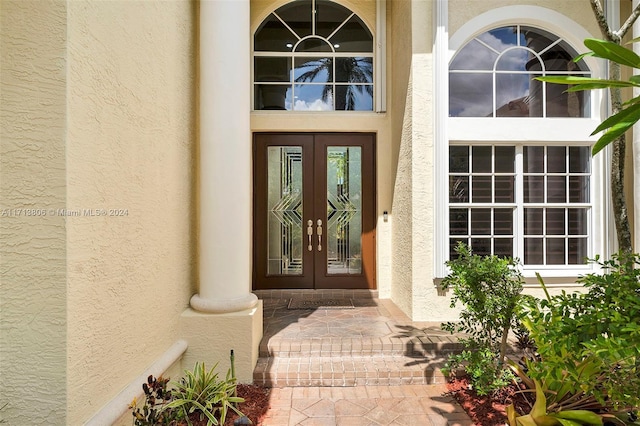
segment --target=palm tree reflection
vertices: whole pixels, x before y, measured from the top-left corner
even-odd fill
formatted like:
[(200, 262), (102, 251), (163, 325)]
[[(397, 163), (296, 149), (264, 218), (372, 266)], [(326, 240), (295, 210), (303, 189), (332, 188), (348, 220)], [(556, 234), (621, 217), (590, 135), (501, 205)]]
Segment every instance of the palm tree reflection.
[(336, 110), (356, 110), (357, 106), (357, 92), (361, 95), (367, 94), (371, 99), (373, 96), (373, 66), (371, 57), (343, 57), (335, 58), (336, 62), (335, 67), (335, 77), (333, 62), (334, 58), (325, 58), (327, 57), (308, 61), (300, 65), (298, 69), (310, 68), (295, 79), (296, 83), (315, 82), (316, 78), (326, 72), (326, 83), (323, 88), (321, 98), (323, 102), (328, 102), (332, 95), (334, 84), (337, 92), (334, 96), (336, 100), (335, 107)]

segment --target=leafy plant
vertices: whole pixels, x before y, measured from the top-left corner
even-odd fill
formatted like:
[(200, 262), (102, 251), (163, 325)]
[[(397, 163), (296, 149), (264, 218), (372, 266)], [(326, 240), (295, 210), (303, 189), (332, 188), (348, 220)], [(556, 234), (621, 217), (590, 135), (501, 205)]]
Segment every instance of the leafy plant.
[(494, 256), (477, 256), (465, 245), (460, 242), (456, 248), (457, 258), (446, 263), (452, 272), (442, 281), (442, 287), (446, 289), (451, 288), (453, 292), (451, 308), (460, 302), (464, 307), (460, 314), (460, 322), (442, 324), (442, 328), (452, 333), (463, 333), (469, 336), (459, 340), (466, 349), (460, 354), (451, 355), (444, 369), (446, 374), (463, 367), (469, 375), (475, 390), (481, 395), (487, 394), (504, 386), (512, 378), (504, 363), (507, 347), (507, 338), (510, 330), (517, 320), (515, 313), (522, 289), (522, 277), (517, 268), (517, 264), (513, 259)]
[[(640, 118), (640, 96), (636, 96), (623, 104), (622, 109), (602, 122), (591, 134), (594, 135), (604, 130), (604, 132), (592, 149), (592, 155), (596, 154), (631, 128)], [(611, 41), (588, 38), (583, 41), (585, 45), (590, 51), (574, 59), (578, 61), (586, 56), (593, 56), (599, 58), (606, 59), (615, 63), (633, 68), (640, 68), (640, 57), (632, 50)], [(609, 79), (596, 79), (587, 77), (571, 76), (548, 76), (535, 78), (538, 80), (553, 83), (569, 85), (568, 92), (572, 92), (608, 88), (640, 88), (640, 76), (632, 75), (628, 81)], [(640, 41), (637, 39), (632, 42)]]
[(595, 260), (605, 273), (601, 274), (590, 274), (578, 280), (589, 290), (583, 294), (565, 292), (551, 298), (542, 279), (538, 276), (547, 298), (539, 301), (530, 299), (523, 304), (522, 319), (536, 345), (539, 359), (527, 361), (527, 375), (542, 384), (550, 392), (548, 411), (563, 410), (565, 400), (572, 401), (568, 408), (574, 408), (579, 401), (584, 408), (601, 412), (635, 412), (640, 406), (640, 268), (640, 259), (639, 255), (619, 253), (606, 262)]
[(160, 377), (156, 379), (152, 374), (142, 386), (145, 396), (145, 402), (142, 408), (138, 407), (136, 397), (128, 407), (133, 410), (132, 414), (134, 418), (134, 426), (161, 425), (168, 425), (176, 418), (175, 414), (169, 410), (165, 410), (165, 407), (172, 398), (171, 390), (167, 390), (168, 379)]
[(200, 412), (200, 420), (207, 419), (207, 425), (213, 425), (224, 424), (228, 411), (232, 410), (240, 416), (244, 415), (235, 407), (236, 403), (244, 402), (243, 398), (235, 396), (237, 383), (231, 369), (227, 373), (226, 380), (219, 380), (216, 370), (217, 364), (207, 371), (204, 364), (196, 363), (193, 371), (185, 371), (186, 376), (179, 381), (174, 383), (173, 400), (166, 405), (164, 409), (177, 409), (191, 426), (189, 414)]
[(542, 386), (537, 380), (533, 382), (536, 395), (535, 403), (529, 414), (521, 415), (515, 411), (513, 404), (506, 408), (508, 421), (510, 426), (536, 426), (540, 425), (549, 426), (560, 426), (603, 425), (603, 417), (597, 414), (592, 411), (580, 409), (568, 409), (550, 413), (547, 404), (547, 400)]

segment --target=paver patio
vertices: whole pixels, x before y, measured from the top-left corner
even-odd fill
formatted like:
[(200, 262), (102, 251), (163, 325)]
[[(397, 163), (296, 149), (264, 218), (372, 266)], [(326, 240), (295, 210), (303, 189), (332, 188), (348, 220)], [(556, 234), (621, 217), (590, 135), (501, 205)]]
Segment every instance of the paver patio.
[[(473, 424), (461, 408), (452, 398), (443, 395), (446, 390), (440, 369), (449, 352), (461, 350), (456, 339), (440, 329), (440, 323), (413, 322), (390, 300), (378, 299), (376, 291), (348, 290), (300, 291), (272, 290), (256, 292), (264, 303), (264, 335), (260, 348), (260, 358), (254, 372), (254, 381), (271, 387), (271, 407), (263, 424), (270, 426), (293, 425), (380, 425), (469, 426)], [(353, 302), (353, 308), (340, 308), (288, 309), (290, 298), (349, 300)]]

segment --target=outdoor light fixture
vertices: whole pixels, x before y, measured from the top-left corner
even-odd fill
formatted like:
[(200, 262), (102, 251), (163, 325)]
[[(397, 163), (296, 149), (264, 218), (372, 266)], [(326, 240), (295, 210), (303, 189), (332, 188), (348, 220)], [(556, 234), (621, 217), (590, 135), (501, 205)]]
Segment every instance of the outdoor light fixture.
[(388, 211), (385, 210), (383, 213), (383, 220), (384, 222), (388, 222)]

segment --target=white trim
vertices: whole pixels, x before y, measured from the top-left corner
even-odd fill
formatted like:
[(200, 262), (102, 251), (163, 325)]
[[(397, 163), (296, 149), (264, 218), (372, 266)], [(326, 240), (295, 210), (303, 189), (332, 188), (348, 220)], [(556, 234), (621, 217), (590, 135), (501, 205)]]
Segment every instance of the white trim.
[(386, 112), (386, 27), (387, 23), (386, 16), (386, 0), (376, 0), (376, 33), (374, 37), (375, 43), (375, 50), (374, 85), (374, 90), (375, 94), (374, 103), (374, 111), (378, 113)]
[(178, 340), (147, 369), (132, 381), (117, 395), (84, 424), (86, 426), (109, 426), (113, 424), (128, 411), (128, 407), (132, 400), (142, 394), (142, 383), (146, 383), (148, 377), (151, 375), (158, 377), (164, 373), (174, 364), (180, 359), (187, 349), (188, 345), (185, 340)]
[[(449, 117), (449, 141), (489, 141), (498, 143), (502, 141), (509, 142), (542, 141), (573, 142), (585, 142), (594, 143), (598, 138), (590, 135), (591, 131), (600, 124), (599, 120), (588, 118), (515, 118), (508, 117), (504, 118), (478, 117)], [(508, 134), (508, 139), (504, 137)]]
[(448, 174), (449, 170), (448, 155), (449, 136), (448, 132), (450, 128), (448, 120), (449, 102), (449, 80), (448, 71), (449, 67), (448, 52), (449, 47), (448, 26), (448, 0), (437, 0), (435, 6), (436, 10), (435, 19), (434, 80), (433, 78), (434, 108), (434, 171), (433, 188), (435, 196), (434, 212), (440, 226), (435, 226), (434, 235), (436, 246), (442, 248), (434, 250), (434, 272), (436, 277), (444, 277), (447, 273), (445, 262), (448, 257), (448, 237), (449, 231), (448, 208)]

